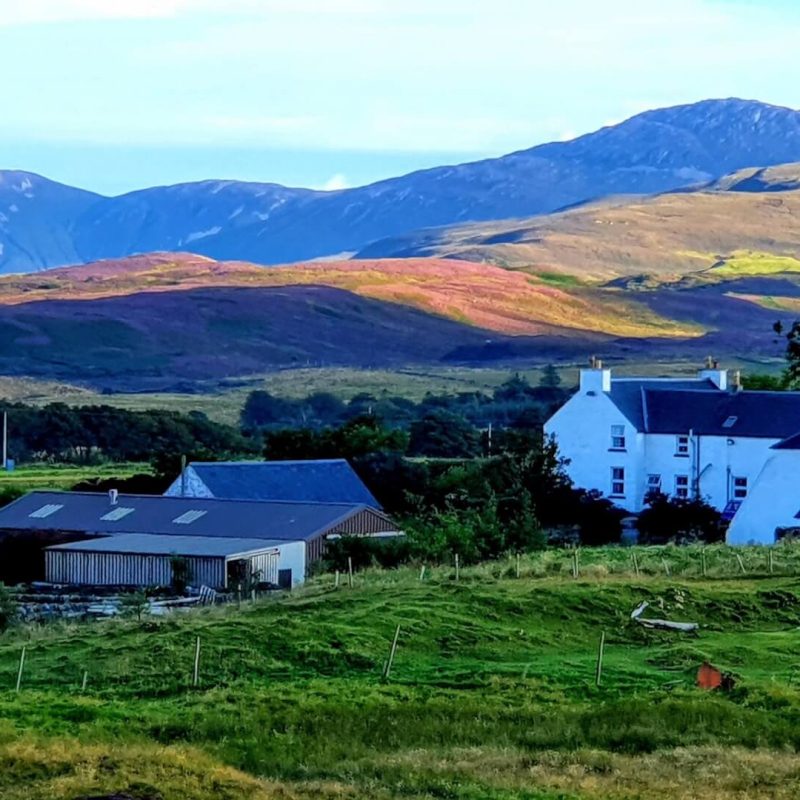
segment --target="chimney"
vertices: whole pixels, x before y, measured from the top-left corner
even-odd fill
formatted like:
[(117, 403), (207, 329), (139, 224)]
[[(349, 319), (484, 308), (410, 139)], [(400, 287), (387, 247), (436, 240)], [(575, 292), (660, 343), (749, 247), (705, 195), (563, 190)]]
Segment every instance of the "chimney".
[(705, 367), (699, 371), (697, 377), (701, 380), (707, 380), (713, 383), (719, 390), (724, 391), (728, 388), (728, 377), (727, 370), (721, 369), (718, 361), (709, 356), (707, 357)]
[(187, 493), (187, 477), (186, 473), (187, 461), (185, 454), (181, 456), (180, 493), (180, 497), (185, 497)]
[(109, 500), (110, 506), (116, 506), (118, 502), (118, 489), (110, 489), (108, 493)]
[(580, 370), (580, 392), (583, 394), (591, 394), (608, 393), (611, 389), (611, 370), (603, 367), (603, 362), (595, 357), (590, 358), (590, 368)]

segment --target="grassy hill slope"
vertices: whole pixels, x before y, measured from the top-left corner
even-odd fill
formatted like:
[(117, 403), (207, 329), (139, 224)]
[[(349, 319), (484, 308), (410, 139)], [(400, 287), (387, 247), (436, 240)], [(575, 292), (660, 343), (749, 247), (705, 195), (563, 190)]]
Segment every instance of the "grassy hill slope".
[(549, 216), (424, 230), (402, 237), (378, 242), (362, 251), (362, 257), (429, 256), (485, 261), (530, 272), (568, 274), (586, 280), (605, 281), (624, 276), (653, 275), (667, 281), (691, 273), (701, 273), (749, 253), (784, 258), (797, 265), (800, 258), (800, 188), (800, 164), (765, 170), (747, 170), (699, 191), (673, 193), (638, 199), (620, 199), (591, 204)]
[[(355, 588), (334, 590), (330, 575), (286, 599), (144, 621), (58, 626), (0, 636), (0, 794), (5, 800), (69, 798), (136, 789), (140, 797), (179, 798), (492, 798), (538, 800), (572, 798), (791, 798), (800, 776), (800, 693), (795, 685), (800, 553), (788, 547), (775, 552), (775, 575), (769, 576), (760, 550), (741, 551), (748, 575), (742, 577), (732, 552), (720, 547), (707, 550), (707, 578), (701, 578), (699, 549), (639, 549), (639, 575), (633, 575), (629, 549), (583, 551), (581, 578), (568, 577), (570, 554), (559, 550), (524, 558), (519, 580), (510, 561), (464, 570), (458, 584), (448, 568), (429, 569), (424, 583), (415, 569), (357, 574)], [(630, 611), (644, 599), (652, 603), (654, 615), (705, 623), (697, 637), (645, 630), (630, 621)], [(710, 694), (692, 688), (696, 669), (705, 658), (735, 673), (739, 684), (731, 694)], [(397, 624), (402, 632), (390, 681), (379, 678)], [(607, 642), (601, 687), (594, 686), (597, 643), (602, 630)], [(21, 645), (28, 647), (22, 693), (13, 693)], [(200, 687), (190, 687), (196, 636), (201, 636)], [(671, 562), (672, 578), (663, 578), (663, 558)], [(90, 674), (86, 693), (80, 687), (85, 669)]]

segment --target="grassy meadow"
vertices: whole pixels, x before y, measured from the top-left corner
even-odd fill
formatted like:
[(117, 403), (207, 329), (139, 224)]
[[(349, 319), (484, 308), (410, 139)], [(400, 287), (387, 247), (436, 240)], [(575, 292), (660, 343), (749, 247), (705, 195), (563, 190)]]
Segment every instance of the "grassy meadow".
[(93, 479), (116, 478), (126, 478), (138, 473), (149, 473), (151, 468), (148, 464), (106, 464), (93, 466), (55, 465), (26, 465), (18, 467), (12, 472), (0, 471), (0, 492), (7, 489), (24, 491), (43, 490), (67, 490), (80, 482)]
[[(452, 567), (428, 568), (420, 580), (420, 567), (356, 573), (353, 589), (322, 575), (289, 596), (147, 620), (68, 623), (12, 630), (0, 637), (0, 796), (7, 800), (62, 800), (121, 790), (139, 798), (447, 798), (537, 800), (600, 798), (796, 798), (800, 772), (800, 577), (800, 548), (775, 547), (771, 563), (764, 549), (733, 550), (721, 548), (607, 548), (580, 551), (577, 578), (571, 551), (553, 550), (521, 558), (502, 561), (462, 569), (457, 582)], [(645, 615), (703, 624), (697, 635), (645, 629), (630, 620), (630, 612), (644, 600), (652, 604)], [(695, 673), (705, 659), (734, 674), (738, 682), (731, 693), (710, 693), (694, 688)], [(385, 681), (382, 674), (396, 626), (401, 630), (391, 674)], [(595, 682), (598, 643), (602, 632), (606, 641), (601, 682)], [(199, 686), (191, 685), (196, 637), (201, 639)], [(27, 652), (20, 693), (14, 692), (22, 646)]]

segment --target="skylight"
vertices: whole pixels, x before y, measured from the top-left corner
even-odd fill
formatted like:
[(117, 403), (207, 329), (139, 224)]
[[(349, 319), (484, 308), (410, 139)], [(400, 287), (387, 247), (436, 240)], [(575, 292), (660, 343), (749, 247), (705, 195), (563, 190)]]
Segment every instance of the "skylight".
[(725, 421), (721, 427), (728, 428), (732, 428), (736, 423), (739, 417), (735, 416), (729, 416)]
[(178, 524), (184, 524), (188, 525), (205, 516), (207, 512), (202, 510), (189, 510), (173, 520), (173, 523)]
[(101, 517), (101, 521), (117, 521), (122, 519), (132, 513), (136, 509), (125, 507), (118, 507), (110, 511)]
[(47, 504), (29, 514), (29, 518), (40, 519), (47, 518), (63, 508), (63, 504)]

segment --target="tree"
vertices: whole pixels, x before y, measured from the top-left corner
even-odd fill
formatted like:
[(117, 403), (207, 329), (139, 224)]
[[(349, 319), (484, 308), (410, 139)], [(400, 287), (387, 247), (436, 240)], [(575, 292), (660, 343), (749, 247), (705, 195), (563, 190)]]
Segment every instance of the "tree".
[(659, 492), (653, 492), (647, 498), (648, 508), (642, 511), (638, 519), (638, 527), (642, 542), (659, 543), (673, 540), (680, 541), (700, 540), (706, 542), (718, 542), (724, 540), (726, 525), (720, 513), (701, 498), (673, 498)]
[(7, 630), (15, 621), (18, 613), (17, 604), (12, 594), (4, 584), (0, 581), (0, 632)]
[(800, 387), (800, 321), (795, 321), (789, 330), (785, 334), (787, 342), (786, 351), (786, 357), (787, 365), (785, 373), (786, 377), (786, 385), (790, 388), (794, 389)]
[(122, 613), (129, 616), (135, 616), (140, 622), (144, 611), (149, 607), (149, 602), (146, 594), (141, 588), (137, 590), (120, 596), (120, 602)]
[(430, 411), (421, 419), (411, 424), (408, 454), (418, 456), (457, 458), (469, 458), (479, 455), (481, 451), (481, 440), (480, 433), (462, 417), (445, 410)]
[(559, 387), (562, 382), (559, 374), (554, 365), (548, 364), (543, 370), (539, 384), (540, 387), (554, 389)]
[(187, 588), (193, 577), (191, 567), (189, 561), (185, 557), (174, 555), (170, 558), (172, 577), (171, 588), (176, 595), (181, 595), (185, 594)]

